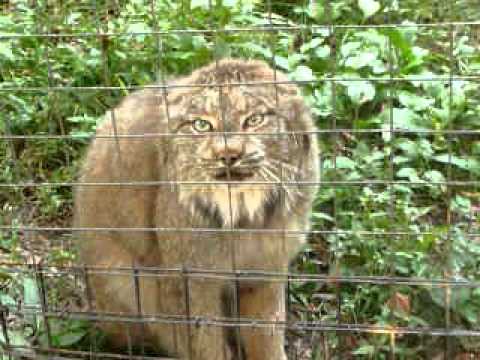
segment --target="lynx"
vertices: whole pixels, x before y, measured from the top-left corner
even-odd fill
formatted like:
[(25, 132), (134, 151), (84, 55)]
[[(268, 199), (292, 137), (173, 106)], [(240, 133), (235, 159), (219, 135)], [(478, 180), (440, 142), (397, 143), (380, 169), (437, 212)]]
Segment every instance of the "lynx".
[[(104, 122), (98, 126), (96, 138), (89, 147), (75, 194), (75, 226), (82, 230), (78, 237), (81, 262), (92, 269), (138, 269), (124, 272), (91, 271), (88, 282), (95, 312), (129, 316), (141, 316), (154, 320), (137, 323), (105, 322), (100, 325), (115, 346), (145, 343), (170, 357), (185, 359), (206, 360), (226, 359), (279, 360), (286, 359), (283, 327), (272, 323), (285, 321), (285, 282), (251, 276), (234, 276), (236, 271), (287, 273), (289, 263), (304, 242), (309, 226), (309, 216), (318, 178), (318, 152), (314, 123), (296, 85), (288, 81), (285, 75), (261, 61), (225, 59), (196, 70), (188, 76), (169, 82), (167, 89), (149, 88), (128, 95), (119, 106), (107, 113)], [(233, 320), (244, 322), (242, 327), (222, 326)], [(154, 271), (158, 269), (174, 269), (170, 272)]]

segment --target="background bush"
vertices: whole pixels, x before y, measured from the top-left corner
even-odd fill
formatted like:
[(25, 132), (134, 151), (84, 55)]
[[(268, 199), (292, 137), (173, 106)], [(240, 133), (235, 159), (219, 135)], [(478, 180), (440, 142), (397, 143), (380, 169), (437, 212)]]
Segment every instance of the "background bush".
[[(0, 135), (76, 135), (71, 139), (13, 139), (0, 141), (0, 183), (73, 182), (83, 152), (100, 116), (134, 88), (187, 73), (215, 59), (228, 56), (265, 59), (303, 84), (304, 95), (312, 108), (320, 130), (337, 129), (320, 134), (323, 185), (318, 194), (312, 216), (314, 230), (320, 230), (292, 267), (303, 273), (325, 272), (337, 276), (383, 276), (479, 282), (480, 244), (479, 226), (480, 196), (480, 103), (478, 78), (480, 67), (479, 23), (448, 25), (448, 21), (476, 21), (480, 11), (473, 1), (416, 1), (334, 0), (326, 2), (231, 0), (218, 1), (124, 0), (73, 1), (2, 1), (1, 33), (0, 46)], [(479, 329), (480, 289), (478, 287), (434, 287), (426, 285), (400, 285), (309, 282), (293, 285), (290, 292), (291, 316), (295, 319), (397, 327)], [(478, 338), (380, 334), (330, 333), (316, 334), (301, 341), (291, 337), (290, 346), (299, 346), (305, 358), (387, 358), (393, 349), (398, 358), (435, 358), (445, 346), (452, 358), (480, 351)], [(7, 230), (8, 226), (70, 226), (71, 214), (71, 190), (69, 186), (22, 186), (0, 188), (0, 260), (11, 263), (30, 255), (25, 232)], [(0, 271), (2, 304), (12, 306), (21, 298), (38, 305), (40, 300), (32, 277)], [(81, 347), (87, 332), (87, 325), (74, 322), (57, 324), (53, 334), (57, 346)], [(41, 319), (26, 319), (10, 333), (14, 342), (43, 341)], [(53, 247), (41, 253), (42, 261), (52, 264), (68, 264), (75, 254), (63, 247)], [(36, 241), (50, 244), (69, 235), (48, 233)], [(174, 32), (178, 30), (220, 29), (216, 32)], [(65, 302), (66, 294), (52, 292), (55, 301)], [(232, 30), (258, 27), (259, 31), (236, 31)], [(398, 26), (365, 27), (380, 24), (402, 24)], [(277, 31), (260, 31), (265, 27), (276, 27)]]

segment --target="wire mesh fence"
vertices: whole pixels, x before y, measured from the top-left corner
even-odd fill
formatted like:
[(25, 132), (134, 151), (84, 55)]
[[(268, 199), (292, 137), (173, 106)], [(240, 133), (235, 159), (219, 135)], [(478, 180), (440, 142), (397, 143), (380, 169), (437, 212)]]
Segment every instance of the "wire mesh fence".
[[(475, 1), (416, 2), (376, 1), (133, 1), (12, 1), (0, 3), (1, 148), (0, 215), (0, 328), (1, 359), (168, 359), (142, 336), (156, 327), (169, 329), (173, 348), (189, 347), (185, 358), (203, 358), (192, 350), (193, 334), (199, 330), (216, 337), (224, 331), (229, 333), (228, 351), (213, 358), (246, 358), (244, 331), (255, 337), (286, 333), (288, 359), (348, 359), (352, 358), (397, 359), (471, 359), (480, 358), (480, 279), (480, 187), (479, 10)], [(187, 179), (179, 175), (178, 164), (169, 163), (167, 178), (87, 181), (77, 178), (89, 141), (112, 143), (119, 154), (137, 142), (149, 146), (157, 142), (221, 138), (226, 146), (232, 137), (284, 141), (298, 136), (317, 137), (320, 148), (320, 180), (277, 179), (233, 179), (227, 170), (226, 180)], [(310, 228), (250, 227), (232, 221), (212, 226), (76, 226), (72, 220), (72, 190), (92, 188), (102, 192), (130, 188), (170, 191), (180, 188), (205, 188), (212, 186), (226, 189), (232, 219), (231, 191), (237, 185), (252, 190), (275, 189), (286, 198), (290, 189), (316, 189)], [(222, 88), (267, 89), (277, 95), (273, 108), (279, 108), (279, 86), (299, 86), (316, 122), (316, 129), (281, 129), (252, 133), (225, 129), (201, 135), (175, 131), (170, 126), (175, 110), (169, 108), (168, 95), (181, 90), (204, 91), (215, 88), (219, 103), (226, 100)], [(231, 257), (211, 266), (195, 266), (188, 262), (167, 266), (134, 263), (117, 266), (86, 264), (77, 258), (78, 243), (92, 234), (124, 235), (136, 239), (146, 236), (202, 241), (222, 239)], [(273, 80), (181, 84), (173, 80), (211, 62), (218, 71), (222, 58), (263, 59), (273, 68)], [(136, 90), (152, 91), (165, 106), (160, 109), (168, 121), (167, 131), (126, 133), (116, 119), (125, 115), (114, 110), (121, 98)], [(286, 245), (303, 235), (309, 240), (288, 269), (242, 265), (235, 261), (248, 238), (260, 242), (272, 239)], [(252, 285), (285, 287), (286, 314), (272, 317), (240, 314), (240, 293)], [(128, 296), (135, 311), (104, 311), (96, 305), (94, 282), (128, 279), (120, 296)], [(148, 305), (145, 292), (159, 283), (175, 283), (180, 311), (161, 312)], [(218, 288), (228, 289), (229, 311), (197, 312), (198, 294), (206, 298)], [(123, 346), (114, 346), (103, 331), (114, 327)], [(95, 132), (99, 122), (111, 122), (111, 133)], [(279, 301), (264, 294), (262, 302)], [(278, 358), (267, 352), (261, 358)], [(225, 113), (218, 116), (225, 126)]]

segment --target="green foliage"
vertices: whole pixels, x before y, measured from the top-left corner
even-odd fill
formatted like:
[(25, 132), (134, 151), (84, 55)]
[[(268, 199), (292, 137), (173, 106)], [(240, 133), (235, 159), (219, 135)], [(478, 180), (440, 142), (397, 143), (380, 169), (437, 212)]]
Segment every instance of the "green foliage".
[[(0, 142), (0, 176), (2, 183), (29, 182), (72, 182), (82, 153), (103, 113), (136, 86), (184, 74), (219, 57), (261, 58), (290, 74), (290, 79), (302, 82), (304, 94), (321, 129), (354, 129), (320, 136), (322, 151), (322, 180), (334, 183), (320, 188), (312, 217), (314, 230), (332, 230), (324, 236), (316, 236), (294, 266), (301, 272), (318, 273), (328, 262), (331, 275), (353, 275), (415, 277), (435, 279), (480, 280), (479, 203), (480, 147), (477, 135), (445, 133), (452, 130), (480, 130), (479, 82), (449, 76), (475, 74), (480, 70), (479, 45), (471, 28), (458, 26), (451, 35), (448, 27), (421, 27), (414, 24), (478, 18), (480, 13), (465, 0), (454, 2), (447, 9), (438, 2), (354, 0), (305, 3), (301, 1), (265, 2), (252, 0), (196, 1), (95, 1), (84, 5), (72, 0), (53, 6), (47, 0), (38, 0), (34, 8), (28, 0), (11, 1), (0, 17), (0, 33), (26, 35), (0, 39), (0, 134), (12, 135), (75, 136), (71, 139), (15, 140)], [(295, 285), (290, 295), (299, 319), (393, 326), (444, 327), (445, 312), (450, 312), (452, 328), (479, 328), (480, 292), (475, 288), (336, 284), (307, 283)], [(18, 225), (58, 223), (59, 217), (68, 223), (71, 206), (71, 190), (67, 187), (26, 187), (0, 192), (0, 223)], [(357, 335), (354, 341), (329, 334), (330, 353), (342, 359), (341, 349), (359, 357), (384, 359), (390, 351), (390, 336), (379, 334)], [(396, 355), (402, 359), (433, 357), (442, 339), (406, 335), (396, 337)], [(40, 306), (33, 279), (0, 275), (0, 281), (10, 283), (12, 291), (0, 297), (3, 305), (11, 305), (20, 298)], [(50, 325), (55, 346), (76, 346), (85, 339), (85, 324), (59, 321)], [(380, 24), (391, 21), (404, 27), (318, 27), (286, 32), (285, 25)], [(0, 247), (18, 256), (18, 234), (0, 233)], [(478, 339), (453, 339), (455, 352), (480, 350)], [(20, 327), (10, 333), (11, 342), (21, 345), (28, 341), (27, 331)], [(33, 317), (27, 321), (35, 324), (37, 341), (46, 341), (44, 321)], [(277, 31), (229, 31), (238, 28), (270, 26), (282, 25)], [(72, 254), (52, 253), (50, 261), (68, 261)], [(27, 36), (43, 32), (63, 35), (55, 37)], [(393, 305), (392, 299), (402, 299), (402, 306)], [(318, 252), (328, 247), (325, 260)], [(219, 32), (197, 32), (214, 28)], [(324, 296), (325, 291), (341, 296)], [(459, 182), (447, 187), (447, 181)], [(478, 185), (460, 185), (469, 181)], [(274, 13), (268, 16), (269, 5)]]
[[(41, 347), (45, 347), (49, 346), (47, 333), (50, 333), (51, 346), (61, 348), (77, 346), (86, 338), (89, 333), (89, 324), (85, 321), (51, 318), (47, 320), (43, 317), (36, 314), (42, 311), (41, 296), (36, 279), (27, 275), (17, 274), (15, 281), (15, 286), (10, 289), (10, 294), (0, 294), (0, 304), (7, 309), (11, 310), (15, 309), (21, 297), (26, 312), (21, 322), (14, 323), (6, 328), (9, 344), (13, 346), (27, 346), (33, 342)], [(0, 343), (6, 343), (5, 333), (0, 332)], [(10, 359), (9, 355), (0, 355), (0, 359), (5, 360)], [(48, 332), (47, 330), (46, 321), (48, 321)]]

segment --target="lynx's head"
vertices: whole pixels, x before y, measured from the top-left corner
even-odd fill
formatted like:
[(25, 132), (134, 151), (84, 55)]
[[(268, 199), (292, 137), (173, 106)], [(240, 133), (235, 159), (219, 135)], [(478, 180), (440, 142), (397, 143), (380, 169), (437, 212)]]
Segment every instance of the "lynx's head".
[(223, 60), (194, 71), (190, 76), (177, 81), (173, 90), (169, 90), (169, 130), (180, 136), (172, 138), (170, 158), (174, 170), (171, 176), (174, 180), (199, 183), (179, 186), (180, 199), (192, 212), (214, 217), (224, 226), (233, 225), (250, 225), (254, 221), (264, 220), (281, 206), (286, 211), (295, 211), (297, 203), (304, 201), (310, 189), (295, 184), (296, 181), (315, 181), (317, 177), (317, 147), (313, 123), (308, 110), (299, 94), (297, 87), (289, 83), (285, 75), (270, 68), (266, 63), (258, 61)]

